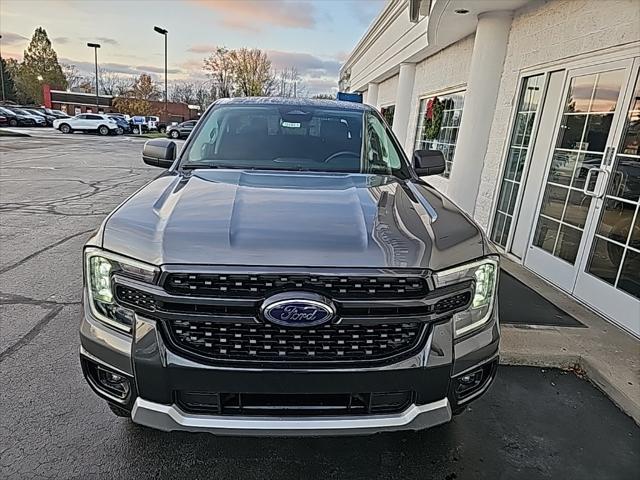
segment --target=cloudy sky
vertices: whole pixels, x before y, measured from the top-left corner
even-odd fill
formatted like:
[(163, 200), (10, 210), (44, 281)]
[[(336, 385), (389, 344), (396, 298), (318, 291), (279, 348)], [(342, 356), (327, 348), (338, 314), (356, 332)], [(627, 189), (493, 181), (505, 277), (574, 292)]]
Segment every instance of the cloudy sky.
[(99, 62), (104, 69), (127, 74), (151, 73), (162, 74), (164, 67), (164, 44), (161, 36), (152, 30), (156, 24), (169, 30), (168, 66), (170, 79), (204, 79), (201, 69), (203, 59), (217, 44), (229, 47), (256, 47), (267, 51), (275, 68), (297, 67), (311, 93), (328, 92), (336, 89), (339, 66), (384, 5), (385, 0), (90, 0), (0, 0), (0, 25), (2, 56), (20, 59), (35, 28), (41, 26), (46, 29), (61, 62), (75, 64), (83, 71), (93, 72), (93, 50), (86, 46), (87, 41), (100, 43)]

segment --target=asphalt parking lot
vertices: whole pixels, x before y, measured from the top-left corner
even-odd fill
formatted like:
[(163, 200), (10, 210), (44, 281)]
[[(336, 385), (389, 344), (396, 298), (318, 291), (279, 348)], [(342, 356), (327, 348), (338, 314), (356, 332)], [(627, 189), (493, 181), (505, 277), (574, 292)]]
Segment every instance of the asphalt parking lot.
[(420, 433), (399, 433), (362, 437), (282, 439), (222, 438), (200, 434), (164, 433), (140, 427), (113, 416), (83, 381), (78, 360), (77, 327), (81, 313), (81, 248), (88, 235), (115, 206), (161, 171), (143, 165), (140, 153), (144, 141), (129, 137), (65, 136), (49, 130), (30, 138), (0, 138), (0, 478), (39, 478), (280, 479), (509, 479), (552, 478), (575, 479), (636, 479), (640, 462), (640, 429), (592, 385), (570, 373), (523, 367), (502, 367), (491, 391), (450, 424)]

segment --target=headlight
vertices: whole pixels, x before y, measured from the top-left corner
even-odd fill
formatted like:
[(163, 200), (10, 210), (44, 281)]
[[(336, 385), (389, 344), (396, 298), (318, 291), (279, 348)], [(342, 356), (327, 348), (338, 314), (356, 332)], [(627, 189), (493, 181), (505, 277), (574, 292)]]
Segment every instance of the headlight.
[(151, 283), (155, 280), (158, 269), (153, 266), (94, 248), (87, 248), (84, 253), (85, 277), (88, 300), (92, 315), (99, 320), (123, 331), (130, 332), (134, 321), (134, 315), (133, 311), (119, 305), (115, 302), (115, 293), (113, 289), (113, 275), (118, 274)]
[(474, 282), (474, 294), (472, 302), (467, 310), (454, 314), (454, 336), (459, 337), (482, 326), (490, 319), (495, 299), (498, 273), (498, 257), (488, 257), (482, 260), (443, 271), (434, 274), (434, 279), (437, 287), (441, 287), (470, 280)]

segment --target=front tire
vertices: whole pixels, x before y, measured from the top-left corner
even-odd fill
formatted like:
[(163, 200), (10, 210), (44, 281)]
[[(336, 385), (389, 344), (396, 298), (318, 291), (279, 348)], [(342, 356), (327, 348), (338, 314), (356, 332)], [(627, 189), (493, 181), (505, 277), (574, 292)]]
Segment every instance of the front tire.
[(123, 128), (119, 127), (116, 130), (116, 134), (119, 135), (123, 135), (124, 133), (124, 132)]
[(160, 127), (159, 129), (159, 133), (163, 133), (162, 134), (166, 133), (166, 127)]
[(107, 136), (109, 133), (109, 128), (103, 125), (98, 128), (98, 133), (102, 136)]
[(12, 127), (16, 127), (18, 126), (18, 122), (17, 119), (13, 118), (9, 120), (9, 125)]
[(179, 131), (175, 130), (171, 131), (170, 135), (172, 139), (179, 139), (180, 135)]
[(71, 127), (67, 124), (63, 124), (59, 127), (60, 131), (64, 134), (68, 134), (73, 132), (72, 131)]

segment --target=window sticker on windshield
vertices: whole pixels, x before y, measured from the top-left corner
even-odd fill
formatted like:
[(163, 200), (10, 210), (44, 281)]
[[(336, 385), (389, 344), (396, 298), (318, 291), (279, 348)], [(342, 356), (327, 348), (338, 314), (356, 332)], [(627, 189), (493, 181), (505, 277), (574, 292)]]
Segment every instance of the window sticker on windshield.
[(283, 121), (282, 123), (282, 127), (293, 128), (299, 128), (301, 127), (301, 123)]

